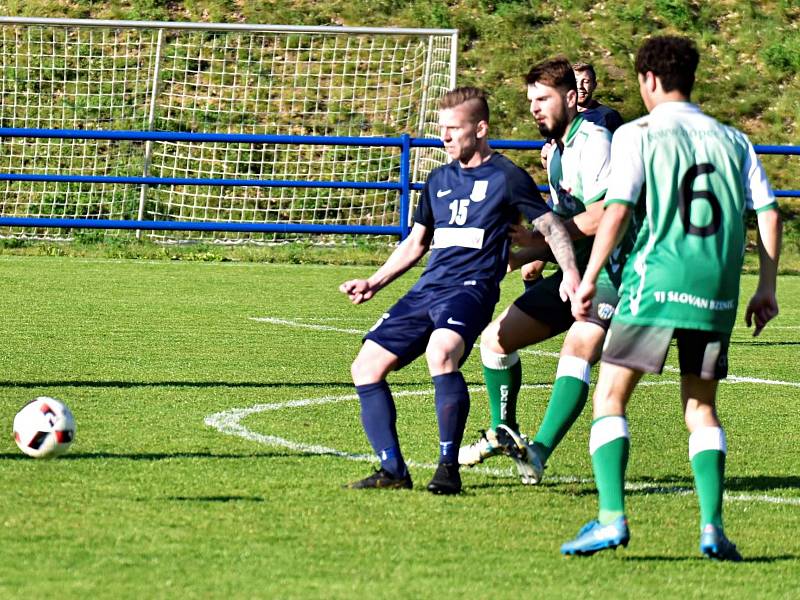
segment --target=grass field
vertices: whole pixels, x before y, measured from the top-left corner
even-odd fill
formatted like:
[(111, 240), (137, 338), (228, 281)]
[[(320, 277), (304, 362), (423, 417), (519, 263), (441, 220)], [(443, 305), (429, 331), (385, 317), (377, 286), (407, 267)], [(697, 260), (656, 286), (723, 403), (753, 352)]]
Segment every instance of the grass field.
[[(341, 280), (371, 272), (371, 267), (112, 260), (2, 255), (0, 263), (0, 422), (7, 432), (0, 443), (0, 598), (155, 598), (281, 598), (580, 597), (781, 598), (797, 595), (800, 573), (800, 277), (780, 279), (781, 316), (757, 339), (738, 326), (733, 335), (731, 377), (721, 388), (720, 411), (729, 439), (726, 529), (747, 560), (742, 564), (716, 564), (699, 558), (698, 524), (674, 370), (647, 380), (635, 395), (630, 417), (632, 440), (628, 510), (633, 533), (629, 549), (587, 559), (563, 559), (557, 549), (596, 511), (588, 450), (588, 411), (553, 456), (541, 487), (521, 487), (504, 458), (464, 473), (465, 493), (457, 497), (434, 497), (423, 490), (436, 462), (437, 438), (430, 380), (421, 362), (391, 377), (398, 404), (400, 434), (417, 488), (409, 492), (359, 492), (340, 489), (341, 484), (368, 474), (369, 448), (360, 426), (348, 369), (362, 333), (419, 273), (413, 271), (365, 306), (351, 307), (335, 289)], [(38, 462), (19, 454), (10, 434), (14, 412), (37, 394), (61, 398), (72, 408), (78, 423), (77, 441), (66, 457)], [(528, 432), (540, 421), (555, 369), (558, 339), (523, 355), (525, 388), (520, 419)], [(467, 437), (487, 424), (486, 404), (476, 351), (464, 367), (474, 397)], [(503, 303), (508, 303), (522, 287), (516, 279), (505, 282)], [(744, 294), (751, 292), (756, 278), (744, 277)]]

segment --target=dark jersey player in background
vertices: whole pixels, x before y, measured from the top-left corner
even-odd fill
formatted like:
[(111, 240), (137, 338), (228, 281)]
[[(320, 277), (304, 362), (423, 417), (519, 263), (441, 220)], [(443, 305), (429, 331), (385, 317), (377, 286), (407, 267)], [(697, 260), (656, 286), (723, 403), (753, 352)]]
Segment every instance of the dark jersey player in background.
[(619, 112), (612, 108), (602, 104), (592, 97), (597, 85), (597, 79), (595, 71), (591, 63), (579, 62), (572, 65), (578, 87), (578, 111), (585, 120), (604, 127), (609, 130), (612, 134), (623, 124), (623, 120)]
[(427, 489), (436, 494), (456, 494), (462, 490), (457, 456), (469, 410), (468, 389), (460, 370), (482, 329), (488, 324), (499, 297), (499, 284), (506, 272), (509, 250), (509, 225), (518, 221), (520, 213), (547, 238), (556, 259), (565, 273), (561, 293), (570, 297), (580, 279), (568, 232), (542, 199), (531, 177), (503, 156), (492, 151), (488, 142), (489, 108), (482, 90), (464, 86), (450, 91), (440, 101), (439, 122), (445, 149), (452, 162), (434, 170), (429, 176), (416, 211), (412, 231), (371, 278), (345, 281), (339, 288), (356, 305), (371, 299), (378, 291), (413, 266), (431, 249), (428, 266), (410, 291), (379, 318), (367, 335), (350, 371), (361, 403), (361, 420), (371, 446), (380, 460), (381, 468), (364, 479), (348, 485), (352, 488), (412, 488), (412, 481), (401, 452), (396, 426), (396, 408), (386, 380), (387, 373), (401, 368), (424, 353), (433, 380), (440, 441), (439, 465)]

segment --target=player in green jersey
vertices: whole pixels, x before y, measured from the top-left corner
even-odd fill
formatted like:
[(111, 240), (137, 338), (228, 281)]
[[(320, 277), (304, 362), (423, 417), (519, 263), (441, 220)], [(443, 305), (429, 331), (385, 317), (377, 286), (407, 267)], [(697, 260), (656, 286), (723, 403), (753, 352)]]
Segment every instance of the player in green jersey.
[(714, 407), (718, 382), (727, 375), (729, 341), (736, 314), (745, 241), (744, 212), (755, 209), (758, 224), (760, 269), (758, 288), (745, 310), (745, 323), (755, 323), (754, 336), (777, 314), (776, 280), (781, 238), (780, 218), (776, 201), (752, 145), (744, 134), (703, 114), (697, 106), (689, 102), (699, 55), (693, 41), (680, 37), (665, 36), (648, 39), (637, 53), (636, 66), (641, 95), (649, 114), (619, 128), (612, 143), (611, 176), (603, 215), (580, 288), (573, 298), (573, 314), (580, 319), (586, 315), (599, 275), (635, 209), (644, 211), (635, 245), (623, 271), (619, 302), (602, 355), (600, 372), (593, 400), (594, 418), (590, 436), (590, 450), (599, 499), (599, 516), (560, 548), (563, 554), (587, 555), (628, 543), (630, 537), (624, 506), (624, 477), (630, 443), (624, 409), (642, 373), (661, 373), (671, 339), (677, 340), (685, 423), (690, 434), (688, 448), (700, 509), (700, 551), (709, 558), (738, 561), (742, 557), (723, 532), (722, 511), (726, 437)]
[[(459, 449), (459, 464), (471, 467), (497, 454), (509, 454), (515, 461), (522, 483), (535, 484), (540, 481), (545, 463), (584, 408), (588, 395), (591, 365), (598, 360), (607, 328), (617, 302), (617, 284), (611, 279), (620, 272), (619, 265), (611, 264), (587, 320), (575, 323), (569, 304), (559, 292), (563, 274), (558, 271), (529, 288), (482, 332), (480, 351), (489, 400), (491, 423), (476, 442)], [(571, 64), (564, 58), (546, 61), (533, 67), (525, 78), (532, 113), (544, 138), (555, 140), (548, 154), (547, 166), (551, 205), (554, 212), (563, 218), (575, 245), (575, 255), (580, 269), (588, 259), (593, 236), (603, 211), (602, 203), (608, 182), (611, 136), (607, 129), (586, 121), (578, 114), (575, 76)], [(521, 384), (521, 366), (517, 350), (527, 346), (567, 331), (558, 365), (554, 387), (541, 425), (530, 443), (519, 434), (516, 406)], [(547, 249), (543, 236), (517, 226), (512, 240), (529, 247), (529, 258), (542, 258)]]

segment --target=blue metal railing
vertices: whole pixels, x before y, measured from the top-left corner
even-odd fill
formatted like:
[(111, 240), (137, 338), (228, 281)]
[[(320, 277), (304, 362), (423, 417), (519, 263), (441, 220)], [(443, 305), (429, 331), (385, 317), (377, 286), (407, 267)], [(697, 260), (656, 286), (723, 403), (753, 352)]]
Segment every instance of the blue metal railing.
[[(0, 226), (29, 227), (152, 230), (216, 231), (275, 233), (316, 233), (335, 234), (356, 233), (407, 236), (409, 229), (410, 191), (423, 189), (423, 183), (410, 181), (411, 148), (442, 147), (441, 140), (428, 138), (413, 138), (408, 135), (397, 137), (362, 137), (232, 134), (144, 131), (0, 128), (0, 137), (121, 140), (132, 141), (169, 141), (265, 144), (287, 144), (396, 147), (400, 149), (400, 180), (396, 182), (316, 181), (258, 179), (198, 178), (134, 176), (53, 175), (22, 173), (0, 173), (0, 181), (61, 182), (104, 184), (125, 184), (155, 186), (173, 185), (239, 186), (305, 188), (337, 188), (375, 190), (397, 190), (400, 195), (400, 224), (380, 226), (368, 225), (322, 225), (291, 223), (259, 223), (159, 221), (108, 219), (20, 217), (0, 217)], [(491, 140), (492, 148), (504, 150), (537, 150), (543, 146), (543, 141)], [(756, 145), (755, 149), (758, 154), (800, 155), (800, 146)], [(800, 190), (776, 190), (775, 195), (781, 197), (800, 197)], [(539, 186), (540, 191), (547, 192), (547, 186)]]

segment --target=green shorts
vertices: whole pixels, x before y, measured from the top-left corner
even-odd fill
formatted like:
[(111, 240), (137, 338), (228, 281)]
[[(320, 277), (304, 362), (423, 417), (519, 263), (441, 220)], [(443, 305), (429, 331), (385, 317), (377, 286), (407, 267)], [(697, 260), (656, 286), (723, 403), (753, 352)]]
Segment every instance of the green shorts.
[(613, 320), (606, 336), (601, 361), (629, 368), (643, 373), (661, 373), (663, 369), (671, 341), (674, 337), (677, 342), (680, 371), (681, 375), (692, 374), (704, 380), (719, 380), (727, 377), (730, 333), (663, 327), (633, 325)]

